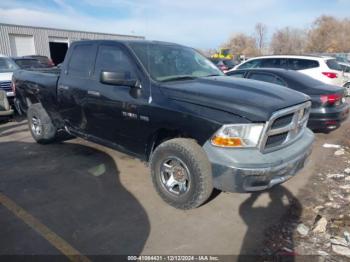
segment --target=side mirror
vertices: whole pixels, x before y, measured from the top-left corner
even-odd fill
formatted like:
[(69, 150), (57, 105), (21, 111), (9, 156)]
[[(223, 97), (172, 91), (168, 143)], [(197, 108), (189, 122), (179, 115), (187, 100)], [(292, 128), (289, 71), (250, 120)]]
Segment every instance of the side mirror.
[(125, 86), (140, 88), (141, 88), (140, 82), (136, 79), (126, 79), (125, 74), (126, 76), (126, 72), (114, 72), (102, 71), (100, 77), (100, 82), (106, 84), (110, 85)]

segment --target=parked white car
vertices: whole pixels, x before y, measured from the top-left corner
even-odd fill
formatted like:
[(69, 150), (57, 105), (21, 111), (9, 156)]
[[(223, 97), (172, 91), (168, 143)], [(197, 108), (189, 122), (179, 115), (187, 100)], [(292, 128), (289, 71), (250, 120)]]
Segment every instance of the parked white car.
[(3, 55), (0, 55), (0, 90), (4, 90), (6, 93), (8, 100), (12, 103), (14, 96), (13, 89), (12, 91), (11, 84), (13, 71), (17, 69), (18, 67), (13, 61), (12, 59)]
[(255, 68), (282, 68), (286, 69), (295, 70), (305, 74), (316, 79), (325, 83), (340, 86), (344, 86), (346, 80), (343, 74), (341, 66), (337, 63), (336, 59), (332, 57), (318, 56), (308, 56), (304, 55), (300, 56), (290, 55), (273, 55), (269, 56), (263, 56), (250, 59), (236, 66), (232, 70), (240, 69)]
[(345, 79), (346, 77), (345, 81), (346, 80), (344, 84), (344, 88), (345, 86), (347, 90), (347, 95), (350, 96), (350, 64), (341, 62), (338, 62), (342, 68), (342, 69), (344, 73)]

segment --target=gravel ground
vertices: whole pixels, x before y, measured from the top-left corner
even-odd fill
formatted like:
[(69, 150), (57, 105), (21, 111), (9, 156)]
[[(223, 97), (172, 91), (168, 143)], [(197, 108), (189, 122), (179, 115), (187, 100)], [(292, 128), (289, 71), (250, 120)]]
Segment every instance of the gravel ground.
[(325, 152), (319, 156), (317, 165), (312, 174), (307, 185), (299, 192), (297, 202), (291, 200), (290, 208), (279, 222), (268, 229), (265, 233), (264, 249), (262, 251), (262, 255), (285, 255), (296, 261), (350, 261), (350, 152), (350, 135), (348, 131), (350, 127), (348, 120), (341, 128), (338, 138), (338, 143), (332, 144), (324, 143), (321, 149)]

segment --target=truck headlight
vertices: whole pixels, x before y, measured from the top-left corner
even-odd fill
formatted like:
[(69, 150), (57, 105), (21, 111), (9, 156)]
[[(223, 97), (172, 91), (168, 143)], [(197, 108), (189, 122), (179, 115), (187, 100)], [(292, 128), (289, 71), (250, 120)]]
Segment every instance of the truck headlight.
[(220, 128), (214, 135), (211, 139), (211, 143), (216, 146), (223, 147), (257, 147), (265, 124), (231, 124), (229, 125), (225, 125)]

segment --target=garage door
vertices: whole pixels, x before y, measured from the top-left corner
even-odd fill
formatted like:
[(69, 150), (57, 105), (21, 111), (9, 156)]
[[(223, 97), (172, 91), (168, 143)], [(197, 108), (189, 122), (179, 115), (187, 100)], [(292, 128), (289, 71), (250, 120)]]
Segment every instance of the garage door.
[(10, 40), (11, 52), (12, 56), (17, 56), (32, 55), (36, 54), (35, 51), (34, 40), (33, 36), (21, 35), (10, 35)]

